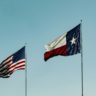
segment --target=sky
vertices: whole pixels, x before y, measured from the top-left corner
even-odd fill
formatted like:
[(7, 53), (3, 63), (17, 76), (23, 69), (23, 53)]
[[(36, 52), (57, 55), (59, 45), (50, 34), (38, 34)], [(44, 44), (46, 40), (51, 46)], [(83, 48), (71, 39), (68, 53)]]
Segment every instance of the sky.
[[(96, 1), (94, 0), (0, 0), (0, 62), (2, 62), (7, 57), (21, 48), (26, 44), (27, 62), (27, 71), (28, 87), (27, 85), (28, 96), (81, 96), (81, 54), (79, 54), (72, 56), (67, 57), (63, 56), (60, 56), (54, 57), (50, 59), (46, 62), (44, 60), (44, 51), (45, 53), (44, 45), (52, 41), (59, 36), (66, 32), (67, 32), (75, 26), (80, 23), (81, 18), (82, 20), (82, 27), (83, 43), (82, 41), (83, 47), (83, 51), (84, 81), (84, 96), (96, 96), (96, 65), (95, 61), (96, 55), (95, 57), (96, 52), (95, 47), (96, 49), (96, 43), (95, 45), (96, 39)], [(23, 70), (21, 71), (17, 71), (12, 74), (10, 78), (6, 79), (0, 78), (0, 92), (1, 96), (25, 96), (25, 71)]]

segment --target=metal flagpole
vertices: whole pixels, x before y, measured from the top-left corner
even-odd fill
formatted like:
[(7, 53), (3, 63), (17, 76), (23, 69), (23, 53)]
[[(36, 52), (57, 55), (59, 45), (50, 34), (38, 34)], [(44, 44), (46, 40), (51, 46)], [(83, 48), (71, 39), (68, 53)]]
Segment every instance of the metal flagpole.
[(84, 95), (83, 89), (84, 91), (83, 86), (83, 51), (82, 38), (82, 21), (81, 19), (80, 30), (80, 35), (81, 33), (80, 38), (81, 51), (81, 92), (82, 92), (81, 96), (85, 96)]
[[(27, 96), (27, 55), (26, 55), (26, 46), (25, 46), (25, 59), (26, 61), (25, 61), (26, 63), (25, 63), (25, 96)], [(25, 44), (26, 45), (26, 44)]]

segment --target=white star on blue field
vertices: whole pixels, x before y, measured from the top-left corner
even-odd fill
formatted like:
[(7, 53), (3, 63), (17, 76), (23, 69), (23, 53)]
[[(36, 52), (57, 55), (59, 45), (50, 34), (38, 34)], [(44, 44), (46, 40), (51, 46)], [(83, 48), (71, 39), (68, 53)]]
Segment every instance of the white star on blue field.
[(76, 38), (73, 37), (71, 41), (70, 41), (72, 45), (76, 43)]
[[(82, 26), (83, 44), (84, 76), (84, 96), (96, 96), (96, 59), (96, 49), (96, 43), (95, 45), (96, 39), (96, 0), (0, 0), (0, 62), (2, 62), (7, 57), (15, 52), (21, 48), (27, 43), (26, 45), (27, 61), (27, 68), (28, 74), (27, 72), (28, 84), (27, 88), (28, 92), (28, 96), (81, 96), (81, 54), (79, 54), (72, 56), (67, 57), (63, 56), (57, 56), (50, 59), (46, 62), (44, 60), (44, 53), (45, 51), (44, 46), (59, 36), (67, 32), (74, 27), (79, 24), (81, 19), (82, 19)], [(25, 96), (25, 72), (24, 70), (20, 70), (15, 72), (11, 75), (11, 77), (6, 79), (0, 78), (0, 96)], [(74, 44), (75, 43), (75, 38), (73, 38), (74, 40), (70, 41)]]

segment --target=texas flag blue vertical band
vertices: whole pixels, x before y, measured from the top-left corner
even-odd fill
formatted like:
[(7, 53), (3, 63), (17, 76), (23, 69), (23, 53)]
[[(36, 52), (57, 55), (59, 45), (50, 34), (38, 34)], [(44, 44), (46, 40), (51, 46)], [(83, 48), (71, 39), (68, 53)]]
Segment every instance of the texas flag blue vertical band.
[(67, 55), (73, 55), (79, 53), (80, 53), (80, 24), (78, 25), (67, 33), (66, 37), (67, 45)]

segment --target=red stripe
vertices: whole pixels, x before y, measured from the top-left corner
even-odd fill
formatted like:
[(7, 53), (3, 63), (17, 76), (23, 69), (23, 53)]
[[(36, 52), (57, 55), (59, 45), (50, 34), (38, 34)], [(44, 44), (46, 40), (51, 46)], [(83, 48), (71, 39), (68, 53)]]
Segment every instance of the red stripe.
[(5, 64), (10, 64), (12, 61), (12, 57), (11, 57), (7, 59), (2, 63)]
[(9, 71), (10, 71), (14, 72), (13, 71), (17, 69), (15, 68), (19, 68), (16, 70), (21, 70), (19, 69), (23, 67), (21, 66), (25, 66), (25, 61), (21, 61), (23, 60), (19, 61), (16, 63), (10, 64)]
[(12, 73), (16, 71), (17, 70), (24, 70), (26, 68), (22, 66), (23, 67), (17, 68), (12, 69), (14, 70), (10, 70), (7, 72), (12, 72)]
[(17, 69), (18, 70), (24, 70), (25, 68), (26, 67)]
[(25, 68), (25, 65), (22, 65), (20, 66), (14, 68), (17, 69)]
[(12, 59), (12, 56), (10, 56), (6, 58), (2, 63), (7, 61), (8, 60)]
[(67, 54), (67, 46), (65, 44), (64, 46), (57, 48), (47, 52), (45, 52), (44, 57), (45, 62), (46, 61), (50, 58), (58, 55), (66, 56)]
[(12, 60), (9, 61), (4, 64), (6, 64), (10, 65), (12, 62)]
[(25, 68), (24, 69), (25, 65), (20, 65), (22, 66), (18, 66), (13, 69), (14, 70), (19, 70), (23, 68), (24, 70)]
[(12, 72), (16, 70), (25, 69), (25, 65), (23, 64), (24, 65), (15, 66), (9, 69), (9, 71), (13, 71)]
[(15, 64), (10, 64), (12, 65), (8, 68), (11, 68), (23, 63), (25, 63), (25, 61), (20, 61), (22, 62), (19, 62)]

